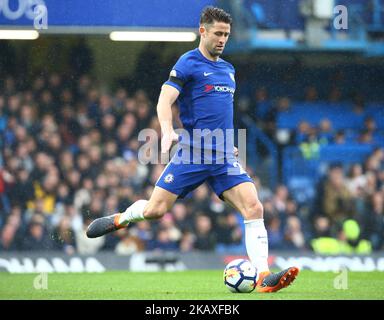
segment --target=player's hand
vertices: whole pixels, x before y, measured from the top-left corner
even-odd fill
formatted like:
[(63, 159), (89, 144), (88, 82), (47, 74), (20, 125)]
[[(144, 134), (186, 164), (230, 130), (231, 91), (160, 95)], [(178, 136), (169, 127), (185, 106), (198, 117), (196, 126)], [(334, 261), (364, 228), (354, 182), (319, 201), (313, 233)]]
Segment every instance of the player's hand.
[(170, 133), (165, 133), (162, 138), (161, 143), (161, 153), (167, 153), (170, 149), (173, 143), (178, 141), (179, 137), (175, 132), (175, 131), (172, 130)]
[(234, 152), (233, 152), (235, 157), (238, 157), (239, 154), (238, 149), (237, 147), (234, 147)]

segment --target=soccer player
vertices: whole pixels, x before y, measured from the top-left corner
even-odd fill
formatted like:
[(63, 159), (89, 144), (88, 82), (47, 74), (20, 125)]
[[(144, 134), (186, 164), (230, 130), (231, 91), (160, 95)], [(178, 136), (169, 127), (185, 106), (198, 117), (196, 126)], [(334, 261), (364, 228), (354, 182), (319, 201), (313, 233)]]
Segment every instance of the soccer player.
[[(251, 178), (241, 167), (234, 154), (236, 149), (224, 133), (229, 130), (233, 130), (233, 97), (235, 90), (235, 69), (231, 64), (220, 58), (230, 35), (232, 20), (231, 16), (222, 9), (214, 7), (207, 7), (201, 12), (199, 31), (201, 37), (199, 47), (182, 55), (172, 69), (168, 80), (162, 86), (157, 105), (157, 112), (162, 134), (161, 150), (163, 154), (168, 152), (174, 142), (179, 141), (179, 149), (170, 161), (159, 178), (149, 200), (138, 200), (123, 212), (97, 219), (90, 224), (87, 230), (87, 237), (94, 238), (125, 227), (130, 223), (142, 220), (158, 219), (171, 209), (176, 200), (183, 197), (206, 181), (220, 198), (241, 213), (244, 218), (246, 250), (251, 262), (258, 269), (258, 276), (256, 290), (260, 292), (275, 292), (288, 286), (298, 275), (299, 269), (292, 267), (277, 273), (270, 273), (268, 263), (268, 240), (263, 218), (263, 207), (258, 198), (257, 191)], [(177, 99), (180, 110), (180, 116), (185, 134), (178, 135), (174, 132), (171, 106)], [(203, 139), (207, 136), (213, 137), (213, 130), (225, 132), (215, 140)], [(201, 155), (196, 157), (196, 150), (201, 151)], [(197, 137), (192, 134), (195, 132), (201, 132)], [(202, 139), (204, 144), (199, 146)], [(212, 152), (207, 152), (209, 148)]]

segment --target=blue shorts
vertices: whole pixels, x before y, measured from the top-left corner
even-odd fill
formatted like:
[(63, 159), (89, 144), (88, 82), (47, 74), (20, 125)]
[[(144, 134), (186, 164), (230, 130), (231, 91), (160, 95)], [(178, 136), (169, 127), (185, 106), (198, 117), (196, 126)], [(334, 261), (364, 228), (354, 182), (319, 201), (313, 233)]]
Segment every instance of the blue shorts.
[(221, 200), (223, 192), (243, 182), (253, 182), (249, 175), (245, 172), (237, 161), (232, 163), (226, 162), (223, 164), (184, 164), (180, 163), (176, 164), (171, 160), (162, 173), (155, 185), (179, 196), (177, 198), (183, 198), (189, 193), (206, 181)]

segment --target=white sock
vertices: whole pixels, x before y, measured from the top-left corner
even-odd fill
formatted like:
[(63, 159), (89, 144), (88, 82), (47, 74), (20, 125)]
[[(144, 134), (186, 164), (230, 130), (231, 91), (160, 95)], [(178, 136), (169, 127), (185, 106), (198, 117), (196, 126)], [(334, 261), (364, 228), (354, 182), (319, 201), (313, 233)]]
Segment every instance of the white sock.
[(247, 253), (250, 259), (252, 264), (257, 268), (258, 273), (265, 271), (269, 271), (268, 261), (268, 240), (267, 231), (264, 224), (264, 219), (256, 219), (254, 220), (245, 220), (245, 241)]
[(148, 200), (139, 200), (135, 202), (131, 205), (131, 206), (127, 208), (125, 212), (122, 213), (119, 220), (119, 224), (124, 225), (129, 223), (130, 222), (134, 222), (141, 221), (145, 219), (143, 215), (144, 209), (146, 205), (148, 202)]

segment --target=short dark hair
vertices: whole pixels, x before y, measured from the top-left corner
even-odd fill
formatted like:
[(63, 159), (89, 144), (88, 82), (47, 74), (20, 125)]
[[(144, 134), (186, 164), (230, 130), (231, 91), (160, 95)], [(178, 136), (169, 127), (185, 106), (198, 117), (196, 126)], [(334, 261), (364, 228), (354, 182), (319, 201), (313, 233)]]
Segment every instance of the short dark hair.
[(226, 12), (222, 9), (217, 7), (209, 6), (204, 8), (201, 14), (200, 20), (200, 24), (212, 24), (216, 21), (217, 22), (223, 22), (232, 25), (232, 19), (229, 13)]

